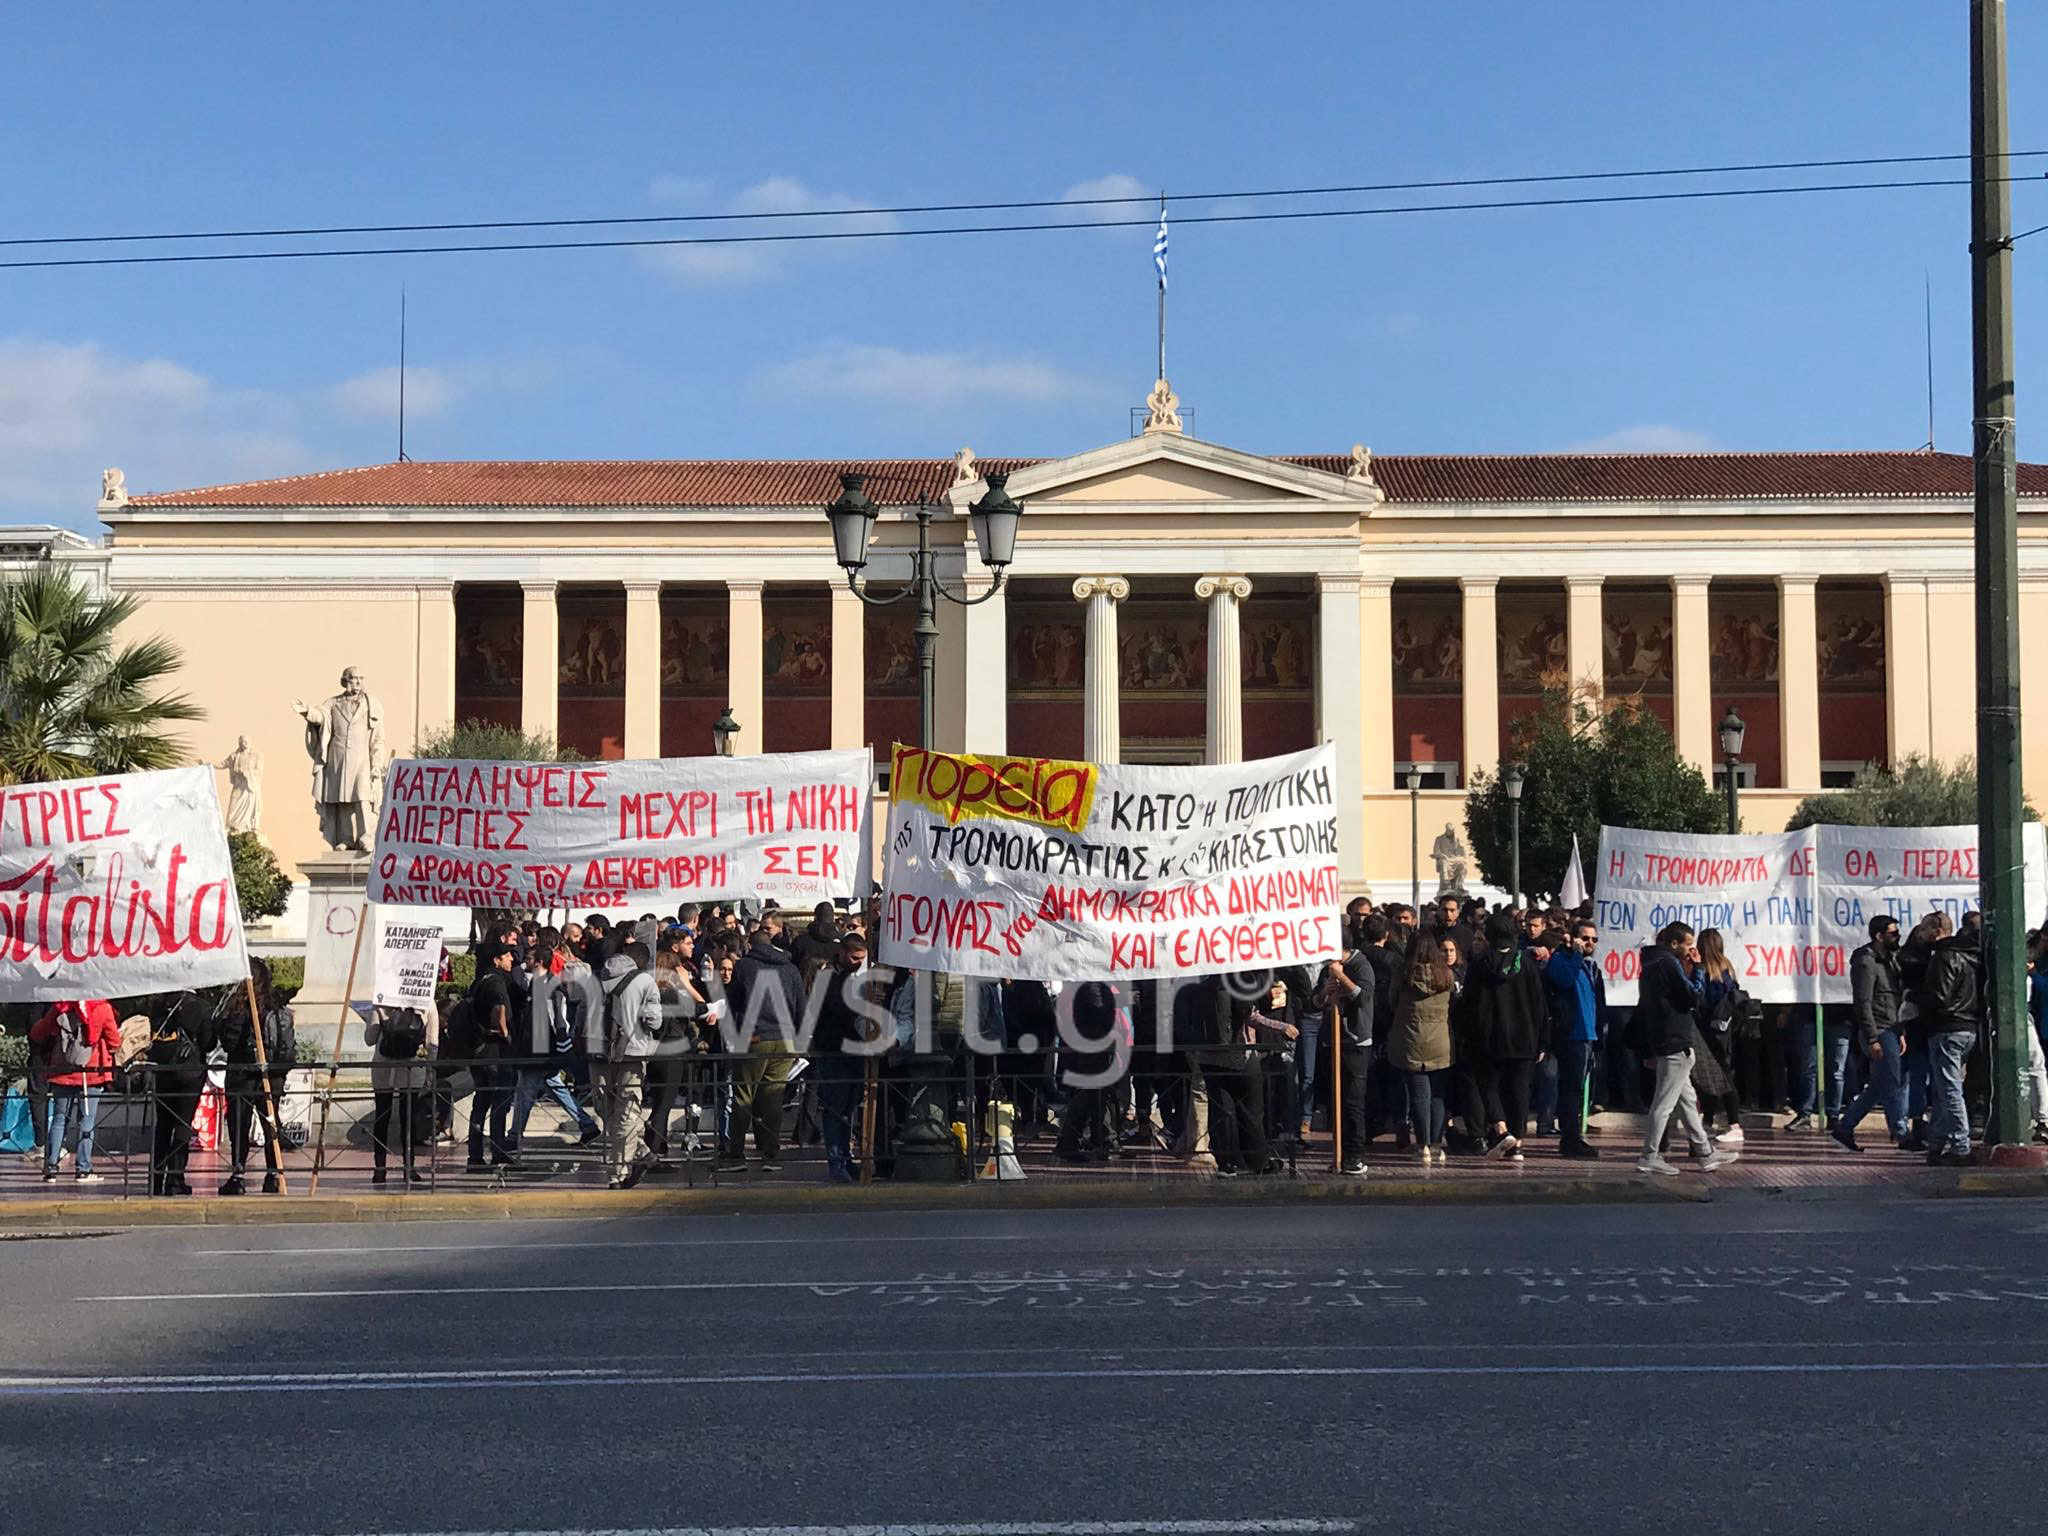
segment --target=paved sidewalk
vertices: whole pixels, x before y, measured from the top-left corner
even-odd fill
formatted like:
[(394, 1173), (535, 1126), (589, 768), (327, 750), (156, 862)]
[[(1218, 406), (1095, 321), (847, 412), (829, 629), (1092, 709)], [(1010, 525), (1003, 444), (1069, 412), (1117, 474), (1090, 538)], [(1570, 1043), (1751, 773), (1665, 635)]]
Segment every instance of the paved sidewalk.
[(330, 1148), (315, 1189), (311, 1151), (292, 1152), (285, 1160), (286, 1196), (262, 1196), (258, 1168), (242, 1198), (216, 1194), (225, 1173), (223, 1152), (195, 1152), (188, 1173), (194, 1197), (150, 1200), (146, 1155), (101, 1151), (94, 1157), (101, 1184), (80, 1186), (67, 1159), (56, 1181), (42, 1180), (40, 1158), (0, 1157), (0, 1220), (98, 1213), (121, 1219), (223, 1221), (310, 1218), (314, 1204), (335, 1215), (373, 1215), (376, 1204), (446, 1211), (455, 1207), (560, 1214), (570, 1206), (599, 1211), (609, 1202), (712, 1203), (721, 1208), (798, 1204), (952, 1204), (965, 1199), (1047, 1204), (1343, 1198), (1441, 1201), (1686, 1200), (1733, 1192), (1858, 1193), (1890, 1198), (1988, 1192), (2048, 1194), (2048, 1180), (2039, 1173), (1928, 1168), (1921, 1157), (1887, 1149), (1851, 1155), (1823, 1135), (1748, 1127), (1740, 1163), (1704, 1176), (1679, 1156), (1680, 1177), (1647, 1177), (1634, 1171), (1639, 1121), (1610, 1115), (1593, 1134), (1599, 1162), (1564, 1161), (1552, 1140), (1531, 1138), (1522, 1164), (1458, 1156), (1429, 1168), (1384, 1137), (1367, 1151), (1370, 1173), (1364, 1180), (1332, 1174), (1328, 1134), (1314, 1135), (1285, 1174), (1227, 1179), (1192, 1171), (1157, 1149), (1128, 1148), (1112, 1163), (1075, 1166), (1055, 1160), (1050, 1137), (1027, 1138), (1018, 1145), (1025, 1180), (914, 1184), (882, 1181), (865, 1188), (830, 1185), (816, 1145), (787, 1149), (781, 1171), (719, 1175), (708, 1156), (661, 1166), (631, 1195), (609, 1192), (597, 1149), (578, 1150), (562, 1137), (530, 1136), (524, 1169), (499, 1175), (466, 1174), (460, 1146), (438, 1145), (419, 1162), (427, 1183), (409, 1192), (396, 1171), (385, 1187), (372, 1186), (370, 1153), (363, 1147)]

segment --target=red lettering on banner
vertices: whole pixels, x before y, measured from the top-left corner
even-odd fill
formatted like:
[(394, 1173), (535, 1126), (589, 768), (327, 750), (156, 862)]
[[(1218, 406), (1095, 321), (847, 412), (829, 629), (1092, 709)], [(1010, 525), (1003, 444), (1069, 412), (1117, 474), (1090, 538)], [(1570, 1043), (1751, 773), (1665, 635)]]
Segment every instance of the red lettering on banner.
[(1778, 945), (1745, 943), (1745, 978), (1774, 979), (1817, 976), (1838, 977), (1847, 974), (1845, 951), (1839, 945)]
[(1902, 872), (1907, 879), (1960, 883), (1978, 880), (1978, 850), (1973, 847), (1930, 847), (1902, 850), (1901, 861)]
[(834, 845), (795, 845), (777, 844), (764, 846), (764, 873), (837, 880), (841, 873), (840, 848)]
[(172, 846), (161, 864), (146, 867), (146, 879), (128, 877), (126, 860), (118, 853), (108, 855), (99, 869), (99, 890), (56, 896), (63, 872), (48, 856), (0, 882), (0, 950), (13, 964), (84, 965), (99, 958), (158, 957), (222, 949), (232, 937), (230, 881), (222, 879), (183, 885), (188, 858), (181, 844)]

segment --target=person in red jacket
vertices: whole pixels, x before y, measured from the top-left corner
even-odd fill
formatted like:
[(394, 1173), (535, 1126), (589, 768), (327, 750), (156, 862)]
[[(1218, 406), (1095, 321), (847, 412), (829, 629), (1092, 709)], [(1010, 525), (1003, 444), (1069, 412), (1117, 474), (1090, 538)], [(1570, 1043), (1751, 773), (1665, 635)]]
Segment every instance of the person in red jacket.
[(75, 1121), (77, 1128), (76, 1178), (81, 1185), (102, 1182), (91, 1169), (93, 1135), (100, 1092), (111, 1080), (113, 1065), (122, 1039), (112, 1003), (102, 998), (55, 1003), (30, 1029), (30, 1042), (44, 1046), (48, 1077), (49, 1113), (43, 1180), (55, 1181), (68, 1127)]

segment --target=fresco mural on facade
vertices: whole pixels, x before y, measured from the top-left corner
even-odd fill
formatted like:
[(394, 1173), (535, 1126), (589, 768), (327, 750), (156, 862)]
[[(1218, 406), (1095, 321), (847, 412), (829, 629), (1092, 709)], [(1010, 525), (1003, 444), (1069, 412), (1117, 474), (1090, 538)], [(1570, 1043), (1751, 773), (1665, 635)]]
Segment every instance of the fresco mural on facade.
[(1772, 590), (1724, 590), (1716, 583), (1711, 602), (1712, 678), (1717, 687), (1740, 691), (1744, 687), (1773, 692), (1779, 676), (1780, 639), (1778, 597)]
[(906, 608), (867, 608), (864, 617), (864, 664), (866, 691), (870, 697), (917, 698), (919, 689), (915, 636), (915, 616)]
[(1882, 694), (1886, 687), (1884, 597), (1880, 588), (1821, 587), (1817, 593), (1820, 688), (1831, 692)]
[(1671, 599), (1669, 591), (1633, 591), (1623, 588), (1606, 591), (1603, 601), (1604, 688), (1611, 694), (1667, 695), (1672, 692), (1673, 664), (1673, 637)]
[(697, 601), (686, 596), (664, 593), (662, 602), (661, 667), (661, 691), (664, 696), (683, 698), (723, 697), (728, 669), (728, 610), (725, 600), (713, 596)]
[(523, 604), (518, 596), (500, 602), (481, 595), (463, 602), (457, 637), (458, 688), (464, 695), (517, 697), (520, 693), (523, 661)]
[(1409, 591), (1397, 584), (1392, 597), (1391, 664), (1396, 694), (1456, 694), (1462, 689), (1463, 626), (1462, 597), (1458, 592)]
[[(1131, 599), (1118, 606), (1119, 684), (1124, 694), (1202, 697), (1207, 690), (1207, 615), (1199, 604), (1171, 599)], [(1045, 695), (1080, 691), (1085, 683), (1085, 623), (1078, 605), (1051, 602), (1011, 604), (1010, 680), (1013, 693)], [(1313, 631), (1310, 617), (1263, 606), (1253, 599), (1240, 616), (1241, 679), (1246, 696), (1291, 694), (1313, 689)]]
[(763, 655), (764, 692), (777, 696), (826, 696), (830, 690), (830, 603), (769, 601), (764, 610)]
[(566, 598), (560, 603), (558, 688), (563, 696), (608, 696), (621, 693), (625, 682), (625, 652), (621, 615), (578, 607)]
[(1498, 687), (1503, 696), (1531, 696), (1541, 694), (1547, 682), (1562, 682), (1569, 668), (1563, 591), (1501, 590), (1497, 593)]

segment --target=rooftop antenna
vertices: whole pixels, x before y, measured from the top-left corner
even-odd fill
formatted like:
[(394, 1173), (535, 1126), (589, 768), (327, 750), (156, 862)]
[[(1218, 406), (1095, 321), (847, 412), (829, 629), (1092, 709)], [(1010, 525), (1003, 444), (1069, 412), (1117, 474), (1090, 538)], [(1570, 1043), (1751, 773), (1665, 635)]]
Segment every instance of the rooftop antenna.
[(1926, 352), (1926, 391), (1928, 430), (1925, 451), (1932, 454), (1935, 450), (1934, 368), (1932, 344), (1931, 303), (1931, 276), (1923, 268), (1923, 286)]
[(398, 462), (408, 462), (408, 457), (405, 448), (405, 395), (407, 366), (406, 361), (406, 292), (402, 284), (401, 291), (400, 356), (398, 375)]

